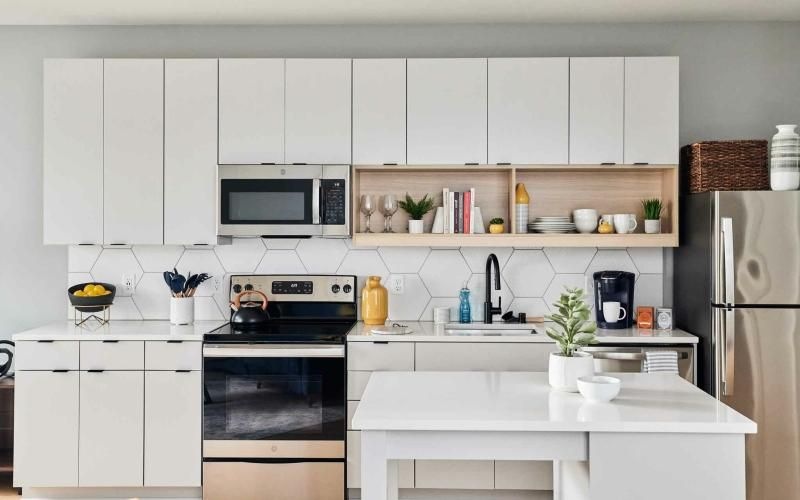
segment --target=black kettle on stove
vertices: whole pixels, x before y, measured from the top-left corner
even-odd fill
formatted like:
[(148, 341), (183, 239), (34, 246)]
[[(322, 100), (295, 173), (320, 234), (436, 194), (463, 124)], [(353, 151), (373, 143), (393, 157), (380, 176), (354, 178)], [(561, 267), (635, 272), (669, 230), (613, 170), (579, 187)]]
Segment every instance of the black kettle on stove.
[[(270, 316), (267, 310), (268, 300), (267, 296), (262, 292), (254, 290), (243, 291), (235, 296), (231, 303), (232, 313), (231, 320), (231, 324), (236, 327), (256, 327), (268, 321)], [(256, 301), (250, 300), (242, 302), (242, 298), (247, 295), (256, 295), (261, 297), (262, 301)]]
[[(12, 366), (13, 355), (13, 351), (11, 349), (4, 347), (0, 347), (0, 354), (8, 356), (7, 358), (0, 366), (0, 377), (7, 376)], [(0, 340), (0, 345), (7, 345), (11, 347), (15, 345), (13, 341), (5, 340)]]

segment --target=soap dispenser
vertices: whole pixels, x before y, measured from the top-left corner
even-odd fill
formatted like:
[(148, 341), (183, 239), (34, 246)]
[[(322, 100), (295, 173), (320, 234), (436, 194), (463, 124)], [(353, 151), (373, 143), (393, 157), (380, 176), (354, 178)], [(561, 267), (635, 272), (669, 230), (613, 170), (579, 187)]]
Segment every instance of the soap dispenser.
[(470, 292), (469, 288), (465, 285), (459, 292), (460, 301), (459, 310), (459, 323), (471, 323), (472, 320), (471, 315)]

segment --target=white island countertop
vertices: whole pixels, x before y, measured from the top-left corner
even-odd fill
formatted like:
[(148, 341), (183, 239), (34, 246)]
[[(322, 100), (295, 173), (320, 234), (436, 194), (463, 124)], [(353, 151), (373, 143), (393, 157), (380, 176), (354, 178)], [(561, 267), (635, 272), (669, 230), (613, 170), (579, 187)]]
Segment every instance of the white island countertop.
[[(482, 323), (474, 323), (469, 326), (478, 331), (490, 328), (511, 328), (530, 329), (531, 333), (510, 335), (487, 331), (481, 334), (447, 333), (447, 325), (424, 322), (388, 321), (386, 325), (401, 324), (409, 327), (413, 331), (405, 335), (383, 335), (371, 333), (372, 327), (358, 321), (348, 335), (347, 340), (353, 342), (357, 341), (380, 342), (384, 341), (407, 342), (470, 342), (553, 343), (555, 342), (544, 334), (546, 323), (500, 324), (486, 325)], [(697, 344), (698, 337), (679, 329), (667, 330), (641, 329), (633, 328), (610, 330), (597, 330), (597, 339), (602, 344), (684, 344), (688, 345)]]
[(202, 341), (204, 334), (225, 324), (225, 321), (197, 321), (193, 324), (176, 326), (165, 320), (112, 320), (104, 326), (91, 320), (80, 326), (75, 326), (73, 321), (56, 322), (12, 335), (12, 341), (38, 341), (42, 340), (63, 341), (116, 340), (167, 340)]
[(439, 431), (503, 431), (667, 433), (755, 433), (757, 424), (676, 375), (627, 373), (611, 374), (623, 380), (620, 395), (610, 403), (590, 403), (577, 393), (568, 393), (551, 390), (546, 372), (374, 372), (371, 377), (352, 421), (353, 430)]

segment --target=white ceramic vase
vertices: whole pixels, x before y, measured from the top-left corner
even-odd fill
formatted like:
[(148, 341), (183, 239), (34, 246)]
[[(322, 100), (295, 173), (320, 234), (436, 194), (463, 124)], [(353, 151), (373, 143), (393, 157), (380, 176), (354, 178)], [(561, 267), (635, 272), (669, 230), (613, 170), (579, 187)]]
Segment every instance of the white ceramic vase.
[(437, 207), (435, 213), (434, 219), (432, 227), (431, 232), (435, 234), (442, 234), (444, 229), (444, 211), (443, 207)]
[(644, 229), (646, 234), (657, 234), (661, 233), (661, 223), (660, 219), (646, 219), (644, 222)]
[(560, 353), (550, 353), (548, 374), (550, 386), (557, 390), (567, 392), (578, 392), (577, 379), (583, 376), (590, 376), (594, 374), (594, 367), (592, 355), (588, 353), (580, 352), (575, 352), (572, 357), (565, 356)]
[(424, 227), (424, 220), (417, 220), (409, 219), (408, 222), (409, 234), (422, 234)]
[(779, 132), (773, 136), (770, 151), (770, 185), (772, 190), (777, 191), (797, 190), (800, 186), (800, 136), (795, 131), (797, 125), (777, 125)]
[(170, 323), (174, 325), (188, 325), (193, 323), (194, 319), (194, 297), (170, 297)]

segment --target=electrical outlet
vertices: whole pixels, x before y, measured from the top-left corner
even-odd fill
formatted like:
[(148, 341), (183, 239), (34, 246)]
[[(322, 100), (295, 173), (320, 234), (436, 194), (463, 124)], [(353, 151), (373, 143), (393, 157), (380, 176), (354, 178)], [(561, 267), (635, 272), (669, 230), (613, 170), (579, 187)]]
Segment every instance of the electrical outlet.
[(391, 293), (395, 295), (399, 295), (404, 293), (404, 275), (391, 275), (389, 279), (389, 286)]
[(218, 291), (221, 285), (222, 278), (215, 276), (211, 277), (213, 285), (214, 291)]
[(123, 295), (130, 296), (134, 295), (135, 283), (135, 275), (123, 275), (121, 279), (122, 289)]

